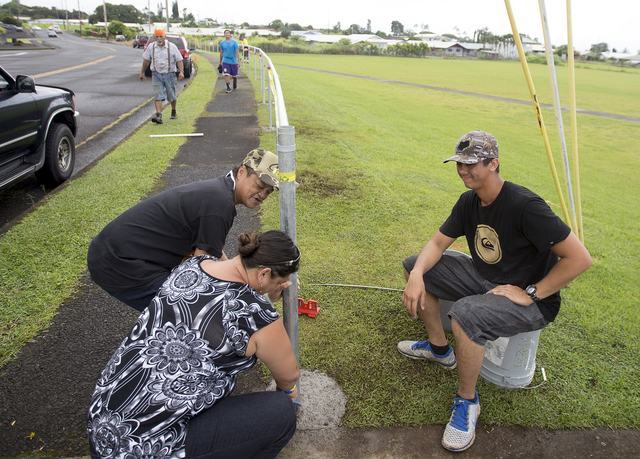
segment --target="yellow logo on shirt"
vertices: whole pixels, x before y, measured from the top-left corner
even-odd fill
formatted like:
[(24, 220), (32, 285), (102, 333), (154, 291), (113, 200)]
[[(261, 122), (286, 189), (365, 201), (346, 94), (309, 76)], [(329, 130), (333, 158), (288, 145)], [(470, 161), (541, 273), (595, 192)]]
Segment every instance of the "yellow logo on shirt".
[(479, 257), (487, 264), (496, 264), (502, 259), (502, 252), (498, 235), (494, 229), (486, 225), (478, 225), (476, 230), (475, 239), (475, 250)]

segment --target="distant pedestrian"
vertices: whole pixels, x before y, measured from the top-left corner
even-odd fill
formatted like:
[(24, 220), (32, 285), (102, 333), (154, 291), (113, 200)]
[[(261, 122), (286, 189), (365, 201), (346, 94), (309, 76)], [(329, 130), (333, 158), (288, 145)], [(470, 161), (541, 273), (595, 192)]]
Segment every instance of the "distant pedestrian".
[(110, 295), (139, 311), (146, 308), (170, 273), (188, 255), (208, 254), (223, 260), (227, 259), (223, 249), (227, 235), (233, 224), (236, 213), (236, 205), (242, 204), (251, 210), (261, 204), (278, 185), (278, 157), (270, 152), (256, 149), (250, 152), (241, 165), (235, 168), (225, 176), (175, 187), (144, 200), (131, 208), (109, 223), (92, 241), (88, 249), (87, 262), (91, 278)]
[[(154, 92), (156, 113), (151, 121), (157, 124), (163, 124), (161, 111), (162, 107), (162, 102), (166, 98), (170, 103), (172, 108), (171, 115), (171, 119), (177, 119), (176, 105), (177, 101), (176, 90), (177, 80), (181, 80), (184, 78), (183, 67), (183, 59), (176, 45), (166, 40), (165, 32), (161, 29), (157, 29), (154, 33), (155, 41), (148, 45), (143, 54), (143, 63), (141, 72), (139, 77), (141, 81), (145, 81), (145, 71), (150, 65), (152, 72), (152, 80)], [(177, 76), (175, 72), (179, 72)]]
[(249, 49), (248, 45), (249, 45), (248, 41), (244, 35), (243, 34), (242, 39), (243, 55), (244, 63), (249, 63)]
[(227, 88), (226, 92), (229, 93), (232, 91), (230, 84), (231, 76), (233, 79), (233, 89), (237, 89), (238, 62), (240, 61), (239, 46), (235, 40), (231, 38), (231, 33), (228, 29), (224, 31), (225, 40), (221, 41), (220, 46), (220, 59)]

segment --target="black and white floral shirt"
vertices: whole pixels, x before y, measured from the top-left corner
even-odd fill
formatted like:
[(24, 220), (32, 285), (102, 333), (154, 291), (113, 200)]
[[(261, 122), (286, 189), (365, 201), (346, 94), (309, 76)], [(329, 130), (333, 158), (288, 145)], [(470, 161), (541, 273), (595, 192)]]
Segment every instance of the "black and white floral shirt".
[(253, 333), (278, 319), (279, 315), (268, 301), (252, 288), (242, 283), (219, 280), (208, 275), (199, 267), (202, 261), (213, 257), (202, 255), (190, 259), (175, 268), (150, 305), (140, 316), (130, 332), (108, 362), (99, 379), (92, 397), (88, 418), (88, 432), (91, 445), (100, 458), (138, 459), (143, 458), (181, 458), (185, 456), (185, 443), (189, 419), (231, 393), (235, 386), (237, 375), (255, 365), (256, 357), (244, 355), (248, 342)]

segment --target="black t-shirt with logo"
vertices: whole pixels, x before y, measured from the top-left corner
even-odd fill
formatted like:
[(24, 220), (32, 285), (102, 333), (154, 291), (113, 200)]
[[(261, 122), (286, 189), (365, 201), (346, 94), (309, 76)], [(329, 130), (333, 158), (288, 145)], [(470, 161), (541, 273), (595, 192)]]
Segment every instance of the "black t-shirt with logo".
[[(509, 284), (524, 288), (543, 279), (557, 262), (558, 258), (550, 249), (554, 245), (566, 239), (572, 230), (553, 212), (542, 198), (520, 185), (505, 181), (497, 198), (489, 205), (483, 207), (477, 194), (472, 190), (463, 193), (453, 208), (450, 216), (440, 228), (440, 232), (453, 239), (465, 235), (475, 265), (482, 276), (489, 281), (499, 284)], [(560, 305), (559, 291), (537, 303), (542, 314), (550, 321), (557, 315)]]
[(184, 257), (197, 248), (217, 257), (221, 257), (226, 237), (232, 226), (236, 214), (233, 177), (228, 176), (192, 183), (173, 188), (146, 199), (129, 209), (107, 225), (92, 241), (89, 248), (87, 260), (92, 279), (99, 285), (107, 290), (120, 291), (139, 290), (167, 277), (173, 268), (181, 263)]

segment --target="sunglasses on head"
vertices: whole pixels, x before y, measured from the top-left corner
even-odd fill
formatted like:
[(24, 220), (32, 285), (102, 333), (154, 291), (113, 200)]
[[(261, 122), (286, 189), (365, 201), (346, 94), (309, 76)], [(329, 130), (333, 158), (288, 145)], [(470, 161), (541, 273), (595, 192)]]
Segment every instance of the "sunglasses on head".
[(294, 246), (296, 249), (298, 254), (296, 258), (292, 260), (280, 262), (268, 263), (263, 263), (264, 265), (269, 266), (283, 266), (290, 267), (295, 266), (298, 264), (301, 257), (301, 253), (298, 247)]

